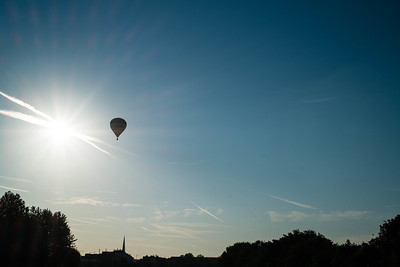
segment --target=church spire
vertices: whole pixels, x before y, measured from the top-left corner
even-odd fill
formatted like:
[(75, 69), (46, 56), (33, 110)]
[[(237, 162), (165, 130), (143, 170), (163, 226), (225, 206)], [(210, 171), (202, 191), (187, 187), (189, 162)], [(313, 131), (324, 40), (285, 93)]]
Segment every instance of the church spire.
[(125, 252), (125, 236), (124, 234), (123, 242), (122, 251)]

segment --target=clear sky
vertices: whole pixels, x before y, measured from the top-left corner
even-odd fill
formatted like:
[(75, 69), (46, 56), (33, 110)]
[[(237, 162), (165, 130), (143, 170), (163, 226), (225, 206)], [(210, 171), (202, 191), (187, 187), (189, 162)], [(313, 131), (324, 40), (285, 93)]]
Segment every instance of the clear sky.
[[(0, 195), (9, 190), (21, 195), (27, 205), (63, 212), (67, 217), (81, 254), (121, 248), (124, 234), (127, 252), (139, 258), (145, 255), (174, 256), (190, 252), (195, 255), (218, 256), (229, 246), (237, 242), (276, 239), (295, 229), (312, 229), (339, 243), (348, 239), (357, 243), (369, 241), (385, 220), (392, 218), (400, 212), (400, 26), (398, 1), (57, 1), (0, 1), (0, 182)], [(128, 122), (127, 128), (117, 141), (108, 124), (115, 117), (122, 117)]]

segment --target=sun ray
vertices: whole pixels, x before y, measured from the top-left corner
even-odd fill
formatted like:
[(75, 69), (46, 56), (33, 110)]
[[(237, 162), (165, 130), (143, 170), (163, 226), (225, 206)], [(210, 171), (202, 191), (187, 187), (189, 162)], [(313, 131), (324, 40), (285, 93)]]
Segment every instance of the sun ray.
[(38, 110), (31, 105), (25, 102), (14, 97), (8, 95), (0, 91), (0, 95), (13, 102), (19, 105), (28, 109), (46, 119), (44, 119), (23, 113), (11, 110), (0, 110), (0, 114), (13, 118), (21, 120), (29, 123), (47, 128), (50, 130), (49, 135), (54, 143), (58, 146), (66, 145), (71, 137), (76, 138), (90, 145), (100, 151), (110, 156), (114, 157), (111, 153), (101, 148), (93, 142), (105, 145), (107, 144), (97, 138), (92, 137), (81, 133), (74, 129), (69, 125), (60, 120), (56, 120), (52, 118), (48, 115)]

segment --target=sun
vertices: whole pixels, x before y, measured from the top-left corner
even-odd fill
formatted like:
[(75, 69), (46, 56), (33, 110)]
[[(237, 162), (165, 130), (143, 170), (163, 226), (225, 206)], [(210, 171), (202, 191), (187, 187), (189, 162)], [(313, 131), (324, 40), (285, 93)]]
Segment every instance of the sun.
[(49, 133), (51, 140), (54, 144), (60, 145), (64, 145), (70, 142), (71, 138), (72, 137), (74, 132), (70, 126), (63, 122), (61, 121), (55, 120), (49, 123)]

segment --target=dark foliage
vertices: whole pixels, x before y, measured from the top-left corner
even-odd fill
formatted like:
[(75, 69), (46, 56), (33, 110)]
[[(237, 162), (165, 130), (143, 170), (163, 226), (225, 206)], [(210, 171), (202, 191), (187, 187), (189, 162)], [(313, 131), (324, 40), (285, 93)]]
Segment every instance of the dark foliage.
[(359, 245), (352, 243), (348, 240), (342, 245), (335, 244), (324, 236), (311, 230), (303, 231), (295, 230), (277, 240), (265, 242), (261, 241), (257, 241), (253, 243), (245, 242), (240, 242), (226, 248), (226, 251), (218, 258), (205, 258), (200, 255), (196, 257), (189, 253), (178, 257), (174, 257), (167, 259), (156, 256), (147, 256), (137, 262), (135, 266), (145, 267), (149, 266), (154, 267), (189, 266), (242, 267), (303, 266), (318, 266), (357, 267), (400, 266), (400, 214), (394, 218), (384, 222), (380, 227), (379, 235), (368, 243), (364, 243)]
[(238, 243), (233, 246), (227, 248), (220, 258), (220, 266), (266, 266), (330, 266), (330, 261), (334, 248), (332, 242), (321, 235), (309, 230), (310, 231), (301, 232), (297, 230), (283, 236), (281, 239), (270, 242), (264, 242), (258, 241), (254, 243)]
[(364, 243), (360, 245), (353, 244), (348, 239), (345, 244), (341, 245), (334, 244), (322, 235), (310, 230), (302, 232), (295, 230), (279, 239), (266, 242), (258, 241), (254, 243), (243, 242), (235, 244), (227, 248), (220, 257), (218, 266), (225, 267), (232, 267), (239, 266), (243, 267), (272, 266), (341, 266), (345, 267), (372, 266), (400, 266), (400, 215), (397, 215), (394, 219), (390, 219), (380, 226), (380, 231), (379, 236), (368, 243)]
[(374, 248), (374, 252), (376, 255), (378, 260), (377, 265), (386, 266), (400, 266), (400, 214), (395, 217), (395, 218), (385, 221), (383, 225), (380, 226), (380, 231), (378, 237), (370, 241), (370, 246)]
[(53, 213), (47, 209), (42, 210), (34, 207), (29, 208), (25, 206), (25, 202), (21, 199), (19, 195), (11, 192), (7, 192), (0, 198), (0, 266), (79, 266), (80, 258), (80, 254), (74, 247), (75, 240), (68, 225), (66, 216), (60, 212)]
[[(386, 221), (380, 226), (380, 231), (377, 237), (366, 243), (359, 245), (352, 243), (348, 239), (345, 244), (339, 245), (326, 238), (322, 235), (311, 230), (303, 231), (295, 230), (277, 240), (272, 241), (241, 242), (228, 247), (219, 258), (208, 258), (201, 255), (196, 257), (189, 253), (178, 257), (164, 258), (156, 256), (146, 256), (132, 264), (120, 262), (117, 266), (158, 267), (181, 267), (185, 266), (198, 267), (226, 267), (309, 266), (331, 266), (346, 267), (377, 266), (400, 266), (400, 214), (394, 218)], [(32, 207), (28, 208), (18, 194), (7, 192), (0, 198), (0, 266), (80, 266), (80, 254), (75, 248), (75, 238), (71, 233), (68, 225), (66, 216), (60, 212), (53, 213), (49, 210)], [(105, 266), (114, 266), (115, 262), (109, 262)], [(89, 266), (104, 266), (94, 263)]]
[(189, 267), (187, 266), (194, 267), (218, 267), (217, 262), (218, 264), (217, 258), (209, 258), (199, 255), (195, 257), (190, 253), (185, 254), (178, 257), (164, 258), (157, 256), (144, 256), (141, 260), (137, 261), (136, 266), (139, 267)]

